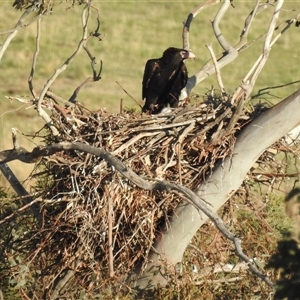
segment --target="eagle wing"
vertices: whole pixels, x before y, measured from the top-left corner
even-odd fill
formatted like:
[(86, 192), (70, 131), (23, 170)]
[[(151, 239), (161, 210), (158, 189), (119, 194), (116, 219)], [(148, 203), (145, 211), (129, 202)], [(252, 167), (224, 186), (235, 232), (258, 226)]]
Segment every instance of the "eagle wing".
[(149, 96), (152, 94), (155, 87), (153, 83), (153, 80), (154, 82), (156, 77), (159, 73), (159, 64), (157, 60), (158, 59), (150, 59), (152, 60), (148, 60), (145, 66), (144, 74), (143, 78), (142, 87), (142, 96), (143, 100), (148, 100)]
[(179, 99), (180, 93), (181, 95), (181, 90), (186, 86), (188, 78), (188, 74), (186, 66), (182, 61), (181, 64), (176, 72), (174, 72), (172, 80), (172, 85), (170, 88), (169, 94), (167, 98), (166, 97), (166, 102), (170, 104), (171, 107), (178, 107)]
[(184, 62), (182, 62), (181, 71), (181, 90), (186, 86), (188, 78), (188, 72), (186, 66)]

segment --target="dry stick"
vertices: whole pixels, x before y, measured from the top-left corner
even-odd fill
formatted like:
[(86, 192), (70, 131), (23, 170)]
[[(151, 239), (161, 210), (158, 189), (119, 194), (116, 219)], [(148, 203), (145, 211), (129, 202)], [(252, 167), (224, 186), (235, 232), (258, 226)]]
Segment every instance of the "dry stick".
[(191, 11), (183, 24), (182, 38), (183, 40), (183, 48), (187, 50), (190, 50), (189, 36), (189, 32), (191, 23), (193, 20), (200, 12), (206, 8), (219, 3), (222, 2), (219, 0), (207, 0), (206, 2), (202, 3)]
[(259, 4), (260, 0), (257, 0), (255, 6), (253, 10), (248, 16), (245, 21), (244, 26), (244, 27), (241, 33), (239, 42), (233, 47), (239, 51), (247, 44), (247, 40), (248, 34), (249, 32), (255, 16), (260, 12), (270, 6), (267, 4)]
[[(85, 50), (89, 57), (91, 61), (91, 65), (92, 69), (93, 77), (90, 77), (85, 80), (81, 85), (77, 87), (68, 101), (72, 103), (76, 103), (76, 99), (81, 89), (89, 83), (92, 82), (96, 82), (100, 80), (103, 66), (103, 63), (101, 59), (100, 61), (100, 65), (99, 72), (96, 72), (96, 67), (95, 69), (96, 62), (95, 57), (91, 54), (86, 45), (88, 39), (86, 39), (84, 44), (83, 45), (84, 50)], [(89, 38), (93, 37), (93, 35), (92, 34)]]
[(132, 100), (141, 108), (143, 107), (138, 103), (138, 101), (131, 96), (119, 83), (117, 80), (116, 82), (119, 86)]
[(6, 39), (3, 45), (0, 45), (0, 62), (1, 64), (2, 57), (13, 38), (15, 37), (19, 30), (27, 27), (32, 23), (41, 18), (47, 11), (47, 9), (41, 10), (40, 11), (40, 6), (36, 6), (36, 3), (33, 3), (33, 4), (26, 8), (24, 12), (18, 21), (14, 29), (6, 31), (7, 32), (1, 32), (0, 34), (3, 34), (10, 33), (8, 37)]
[(90, 9), (90, 3), (87, 3), (84, 8), (82, 12), (82, 25), (83, 29), (82, 38), (78, 45), (76, 50), (75, 51), (63, 64), (60, 68), (58, 68), (47, 82), (39, 96), (37, 104), (37, 110), (39, 114), (44, 120), (51, 130), (53, 134), (55, 137), (59, 135), (59, 133), (55, 126), (53, 125), (53, 121), (43, 108), (41, 104), (47, 91), (48, 91), (50, 87), (54, 82), (60, 73), (62, 73), (74, 59), (82, 49), (83, 46), (87, 38), (88, 32), (88, 23), (91, 12)]
[(30, 73), (28, 80), (29, 89), (34, 99), (37, 99), (37, 95), (33, 87), (33, 78), (36, 66), (38, 54), (39, 54), (40, 46), (40, 30), (41, 20), (40, 17), (37, 21), (37, 26), (36, 45), (36, 49), (34, 53), (31, 70)]
[(114, 275), (114, 268), (113, 261), (114, 263), (113, 246), (113, 240), (112, 236), (113, 224), (113, 205), (112, 196), (110, 195), (110, 191), (108, 187), (106, 186), (103, 188), (105, 189), (105, 193), (108, 203), (108, 243), (109, 267), (109, 271), (110, 277), (113, 277)]
[(237, 53), (237, 50), (229, 44), (229, 43), (224, 37), (220, 29), (219, 25), (224, 15), (230, 6), (231, 4), (231, 0), (225, 0), (222, 5), (214, 19), (212, 24), (215, 36), (217, 39), (220, 45), (228, 54), (232, 52)]
[(218, 65), (217, 60), (213, 51), (212, 46), (211, 44), (206, 45), (211, 55), (212, 60), (214, 65), (217, 79), (220, 89), (223, 95), (227, 94), (226, 93), (225, 88), (223, 84), (219, 68), (218, 69)]
[[(38, 204), (34, 202), (33, 198), (32, 197), (26, 190), (15, 175), (14, 173), (6, 163), (0, 163), (0, 169), (5, 177), (17, 194), (21, 197), (22, 201), (22, 202), (27, 209), (28, 205), (29, 205), (31, 211), (41, 226), (42, 223), (42, 216), (40, 212), (40, 208)], [(16, 129), (12, 127), (12, 137), (14, 149), (11, 151), (19, 151), (20, 149), (19, 145), (16, 138)]]
[(183, 131), (180, 135), (174, 147), (177, 153), (177, 161), (179, 176), (179, 183), (182, 184), (182, 180), (181, 165), (181, 151), (182, 143), (189, 133), (193, 130), (195, 126), (195, 122), (193, 122), (183, 130)]
[(282, 7), (284, 0), (278, 0), (269, 27), (266, 37), (262, 53), (248, 73), (244, 78), (241, 85), (234, 94), (232, 98), (232, 104), (236, 101), (241, 101), (240, 98), (243, 94), (245, 99), (248, 99), (252, 91), (257, 79), (263, 68), (269, 56), (271, 49), (274, 44), (279, 38), (291, 25), (295, 19), (289, 21), (285, 28), (274, 38), (272, 42), (271, 41), (274, 31), (276, 28), (276, 23), (278, 19), (281, 7)]
[[(226, 55), (221, 56), (221, 57), (218, 61), (218, 68), (220, 69), (233, 61), (238, 55), (238, 51), (227, 42), (220, 31), (219, 24), (223, 16), (229, 7), (230, 5), (230, 1), (226, 0), (222, 5), (217, 14), (213, 22), (213, 27), (216, 39), (217, 39), (220, 45), (226, 49)], [(186, 89), (188, 95), (194, 87), (215, 72), (215, 66), (210, 62), (203, 66), (196, 74), (189, 78), (185, 89)], [(209, 1), (213, 4), (220, 2)]]
[[(172, 191), (178, 195), (183, 196), (212, 220), (216, 226), (225, 237), (232, 241), (235, 246), (237, 256), (238, 256), (248, 264), (253, 273), (260, 278), (270, 286), (273, 287), (273, 283), (269, 280), (267, 276), (263, 274), (257, 269), (252, 260), (245, 255), (241, 247), (241, 240), (228, 230), (219, 216), (211, 211), (210, 207), (194, 192), (188, 188), (179, 184), (176, 184), (165, 181), (155, 180), (149, 181), (144, 179), (129, 168), (120, 160), (108, 152), (101, 148), (97, 148), (93, 146), (81, 143), (77, 143), (61, 142), (62, 143), (53, 144), (46, 147), (35, 147), (32, 151), (25, 154), (28, 162), (42, 156), (49, 156), (57, 152), (64, 150), (75, 150), (87, 153), (100, 157), (105, 160), (126, 178), (140, 188), (152, 191), (161, 190)], [(19, 154), (15, 153), (14, 159), (18, 159)]]

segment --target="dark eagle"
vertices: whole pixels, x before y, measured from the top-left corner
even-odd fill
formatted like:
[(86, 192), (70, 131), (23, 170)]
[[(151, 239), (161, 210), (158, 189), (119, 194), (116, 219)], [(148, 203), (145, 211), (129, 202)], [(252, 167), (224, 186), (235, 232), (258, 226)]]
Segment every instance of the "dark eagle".
[(177, 107), (179, 102), (179, 98), (181, 91), (186, 85), (188, 77), (187, 69), (183, 61), (188, 58), (196, 58), (193, 53), (186, 50), (171, 47), (165, 50), (161, 58), (153, 59), (148, 60), (145, 66), (145, 68), (142, 85), (142, 98), (146, 101), (144, 106), (142, 109), (143, 112), (158, 113), (169, 104), (172, 107)]

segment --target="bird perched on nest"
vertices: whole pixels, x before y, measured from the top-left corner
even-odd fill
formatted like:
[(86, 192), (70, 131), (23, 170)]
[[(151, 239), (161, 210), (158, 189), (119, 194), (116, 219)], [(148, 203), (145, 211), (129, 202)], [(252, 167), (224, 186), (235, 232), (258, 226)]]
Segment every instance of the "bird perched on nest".
[(195, 56), (192, 52), (182, 49), (172, 47), (165, 50), (161, 58), (151, 59), (146, 62), (142, 85), (142, 98), (146, 101), (142, 111), (145, 112), (149, 111), (150, 113), (155, 114), (159, 113), (163, 108), (168, 106), (168, 104), (172, 107), (177, 107), (179, 102), (179, 97), (182, 89), (186, 86), (188, 77), (187, 69), (184, 63), (184, 60), (190, 58), (195, 58)]

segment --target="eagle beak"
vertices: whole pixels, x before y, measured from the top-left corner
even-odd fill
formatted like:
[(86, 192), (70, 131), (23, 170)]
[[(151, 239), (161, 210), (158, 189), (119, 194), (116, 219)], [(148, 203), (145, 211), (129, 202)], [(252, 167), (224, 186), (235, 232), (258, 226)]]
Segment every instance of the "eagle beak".
[(182, 58), (185, 59), (194, 59), (196, 58), (195, 54), (190, 51), (182, 51)]

